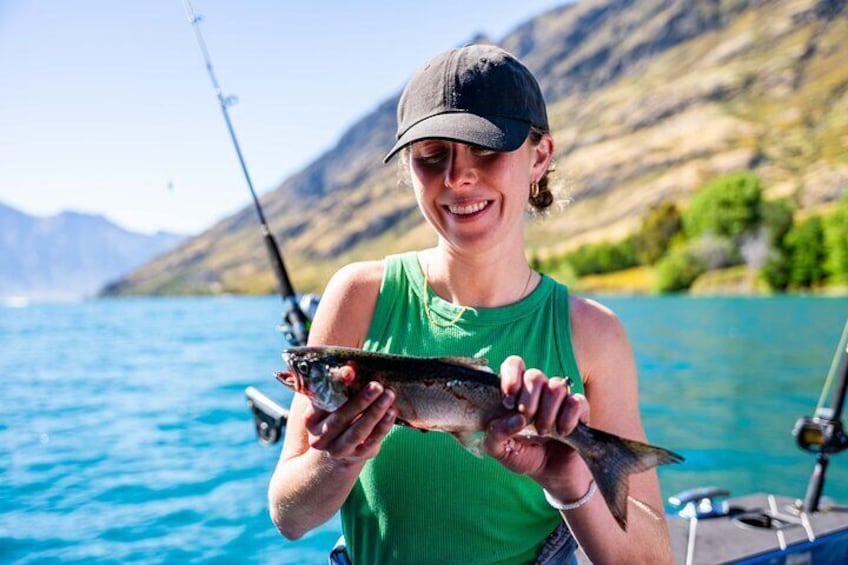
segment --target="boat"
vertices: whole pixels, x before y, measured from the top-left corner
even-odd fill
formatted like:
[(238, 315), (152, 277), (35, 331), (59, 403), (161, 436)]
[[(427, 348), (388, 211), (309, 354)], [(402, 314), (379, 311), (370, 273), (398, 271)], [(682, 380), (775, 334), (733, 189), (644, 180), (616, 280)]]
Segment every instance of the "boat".
[[(712, 486), (695, 488), (673, 495), (668, 501), (678, 510), (668, 521), (676, 564), (695, 565), (727, 563), (791, 565), (848, 565), (848, 507), (822, 497), (827, 469), (832, 456), (848, 448), (848, 440), (841, 420), (848, 386), (848, 320), (844, 328), (823, 388), (821, 399), (813, 417), (799, 417), (792, 432), (799, 447), (817, 458), (803, 500), (782, 494), (757, 493), (731, 498), (728, 490)], [(823, 401), (832, 387), (829, 407)]]
[[(700, 486), (676, 494), (668, 500), (677, 513), (667, 516), (675, 564), (684, 565), (742, 564), (785, 565), (848, 565), (848, 508), (822, 496), (828, 465), (832, 456), (848, 448), (848, 440), (841, 420), (848, 386), (848, 320), (845, 327), (823, 388), (822, 400), (832, 388), (831, 401), (827, 407), (821, 400), (813, 416), (799, 418), (792, 433), (798, 446), (817, 457), (803, 500), (784, 494), (754, 493), (732, 498), (729, 491), (717, 486)], [(284, 436), (288, 411), (254, 387), (248, 387), (245, 392), (259, 441), (264, 445), (273, 445)], [(319, 300), (318, 296), (306, 295), (297, 300), (302, 312), (311, 320)], [(280, 328), (289, 347), (302, 344), (293, 326), (284, 320)], [(332, 550), (333, 560), (344, 556), (342, 538)], [(578, 564), (589, 564), (587, 557), (578, 551)]]

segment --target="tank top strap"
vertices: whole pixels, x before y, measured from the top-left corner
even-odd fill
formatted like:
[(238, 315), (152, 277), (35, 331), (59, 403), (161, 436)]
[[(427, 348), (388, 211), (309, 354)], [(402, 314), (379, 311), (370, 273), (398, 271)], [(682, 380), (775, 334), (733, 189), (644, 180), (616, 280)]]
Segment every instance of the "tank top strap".
[(384, 258), (384, 273), (382, 279), (377, 302), (369, 330), (369, 336), (384, 336), (391, 335), (389, 326), (393, 315), (403, 300), (409, 296), (410, 286), (408, 279), (404, 276), (403, 259), (404, 255), (410, 255), (415, 256), (415, 252), (391, 255)]
[(585, 392), (581, 375), (574, 350), (570, 314), (570, 295), (568, 287), (563, 284), (556, 284), (554, 291), (554, 345), (555, 351), (563, 370), (563, 375), (570, 377), (573, 382), (572, 390), (581, 394)]

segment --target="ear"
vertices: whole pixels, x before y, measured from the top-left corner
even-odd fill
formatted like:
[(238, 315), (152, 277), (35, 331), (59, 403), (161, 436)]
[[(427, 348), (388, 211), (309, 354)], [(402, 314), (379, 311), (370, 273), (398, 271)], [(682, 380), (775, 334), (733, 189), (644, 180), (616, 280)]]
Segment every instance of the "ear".
[(553, 157), (554, 145), (552, 136), (548, 133), (545, 133), (539, 143), (531, 148), (531, 171), (530, 169), (531, 178), (537, 181), (541, 178), (548, 169)]

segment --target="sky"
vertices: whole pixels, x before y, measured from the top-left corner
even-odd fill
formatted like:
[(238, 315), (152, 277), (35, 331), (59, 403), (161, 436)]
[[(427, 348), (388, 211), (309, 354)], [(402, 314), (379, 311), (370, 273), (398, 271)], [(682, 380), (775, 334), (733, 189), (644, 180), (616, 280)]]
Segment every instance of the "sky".
[[(0, 0), (0, 202), (32, 215), (47, 216), (66, 210), (100, 214), (128, 229), (149, 233), (163, 230), (195, 234), (250, 203), (250, 197), (182, 0), (111, 1), (107, 0)], [(239, 98), (229, 110), (254, 185), (259, 194), (273, 189), (333, 145), (348, 127), (401, 89), (413, 72), (436, 54), (484, 33), (497, 42), (520, 24), (566, 0), (429, 0), (421, 3), (377, 0), (312, 2), (192, 0), (222, 92)]]

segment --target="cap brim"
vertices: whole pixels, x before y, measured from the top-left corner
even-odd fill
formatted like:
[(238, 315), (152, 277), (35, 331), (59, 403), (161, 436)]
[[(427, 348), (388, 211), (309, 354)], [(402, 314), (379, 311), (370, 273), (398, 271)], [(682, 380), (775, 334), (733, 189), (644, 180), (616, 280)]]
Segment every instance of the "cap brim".
[(411, 127), (400, 137), (384, 159), (385, 164), (399, 151), (408, 144), (425, 139), (440, 139), (476, 145), (497, 151), (513, 151), (519, 148), (528, 136), (531, 126), (530, 122), (508, 118), (485, 118), (472, 113), (455, 112), (439, 114), (424, 119)]

